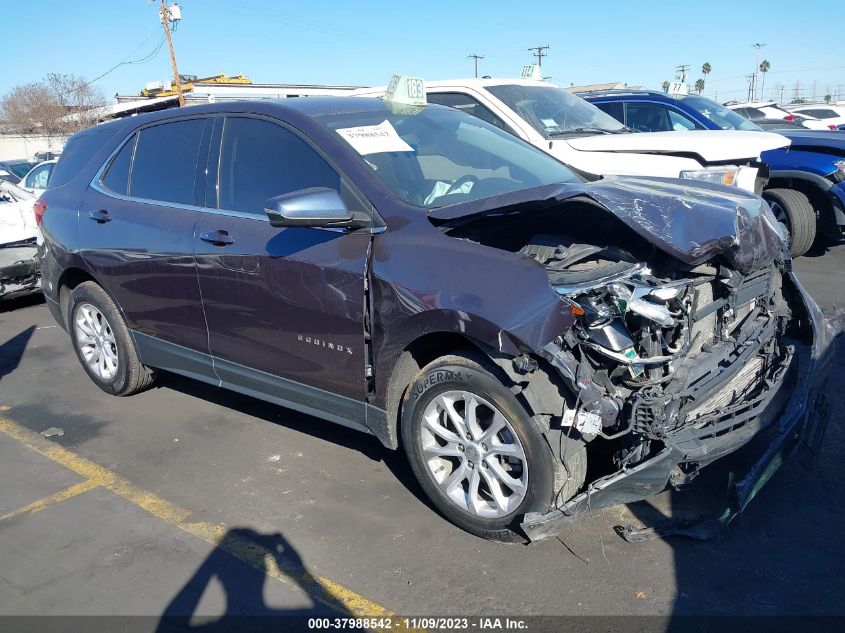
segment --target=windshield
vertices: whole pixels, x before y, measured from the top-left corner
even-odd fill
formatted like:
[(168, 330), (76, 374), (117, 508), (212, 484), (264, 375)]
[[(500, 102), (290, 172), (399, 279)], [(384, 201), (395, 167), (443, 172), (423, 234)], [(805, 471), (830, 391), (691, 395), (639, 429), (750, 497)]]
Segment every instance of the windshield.
[(487, 90), (520, 116), (545, 137), (550, 138), (580, 134), (617, 133), (629, 131), (624, 125), (592, 104), (555, 86), (543, 86), (508, 84), (504, 85), (486, 86)]
[(392, 193), (409, 204), (425, 208), (435, 208), (550, 184), (581, 182), (579, 177), (557, 160), (510, 134), (473, 116), (451, 108), (435, 106), (420, 108), (384, 109), (362, 112), (316, 115), (315, 119), (325, 127), (337, 133), (373, 171), (382, 184)]
[(736, 112), (732, 111), (709, 99), (697, 96), (685, 96), (682, 99), (685, 104), (691, 107), (724, 130), (734, 130), (761, 131), (761, 128), (751, 121), (742, 116)]

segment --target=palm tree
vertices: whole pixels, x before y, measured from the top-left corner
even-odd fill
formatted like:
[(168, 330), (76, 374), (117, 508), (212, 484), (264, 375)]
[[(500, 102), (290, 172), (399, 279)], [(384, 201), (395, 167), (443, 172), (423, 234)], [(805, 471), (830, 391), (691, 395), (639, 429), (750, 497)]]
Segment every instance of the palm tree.
[(668, 91), (670, 86), (670, 82), (668, 81), (663, 81), (661, 85), (662, 89), (664, 93), (668, 93)]
[(705, 78), (711, 72), (712, 68), (710, 64), (711, 63), (704, 63), (702, 67), (702, 72), (705, 76)]
[(695, 83), (694, 87), (698, 95), (701, 95), (704, 89), (705, 85), (704, 79), (699, 78)]
[(766, 74), (770, 69), (770, 62), (764, 59), (760, 64), (759, 69), (763, 75), (761, 89), (761, 96), (762, 96), (765, 83), (765, 78)]

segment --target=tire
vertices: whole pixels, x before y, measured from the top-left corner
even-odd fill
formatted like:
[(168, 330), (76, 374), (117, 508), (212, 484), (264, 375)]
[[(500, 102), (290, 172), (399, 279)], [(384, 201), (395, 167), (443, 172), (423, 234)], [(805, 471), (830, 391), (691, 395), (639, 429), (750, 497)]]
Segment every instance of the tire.
[(68, 331), (78, 358), (83, 368), (95, 384), (105, 392), (117, 396), (128, 396), (149, 388), (155, 380), (155, 372), (141, 363), (135, 345), (123, 318), (112, 300), (100, 286), (93, 282), (84, 282), (74, 289), (68, 300)]
[[(526, 512), (547, 512), (557, 494), (556, 483), (563, 485), (553, 452), (529, 414), (513, 394), (496, 375), (496, 368), (479, 355), (468, 352), (442, 357), (423, 368), (406, 390), (402, 405), (401, 426), (403, 446), (413, 472), (429, 499), (446, 518), (465, 531), (487, 539), (505, 542), (525, 542), (524, 537), (517, 526)], [(450, 414), (450, 407), (464, 425), (462, 430)], [(492, 485), (498, 487), (498, 495), (494, 494)], [(471, 406), (476, 415), (467, 415)], [(475, 424), (466, 424), (467, 419), (475, 420)], [(511, 489), (504, 481), (514, 482)], [(477, 494), (471, 494), (474, 484)]]
[(762, 196), (770, 205), (777, 219), (786, 225), (789, 232), (789, 248), (793, 259), (802, 256), (810, 249), (816, 237), (817, 221), (814, 207), (804, 193), (790, 189), (770, 189), (763, 192)]

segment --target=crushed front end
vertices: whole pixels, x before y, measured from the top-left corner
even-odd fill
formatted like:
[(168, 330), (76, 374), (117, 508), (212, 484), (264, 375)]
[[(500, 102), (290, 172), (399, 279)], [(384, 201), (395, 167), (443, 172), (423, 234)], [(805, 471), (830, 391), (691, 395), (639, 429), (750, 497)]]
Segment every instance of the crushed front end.
[[(561, 190), (542, 203), (512, 207), (450, 229), (451, 235), (522, 254), (543, 266), (563, 309), (575, 317), (573, 326), (530, 353), (564, 385), (560, 415), (545, 405), (547, 437), (566, 437), (565, 447), (586, 446), (588, 466), (584, 485), (570, 499), (557, 499), (551, 512), (526, 514), (521, 528), (532, 541), (554, 536), (566, 524), (594, 508), (641, 500), (666, 489), (687, 487), (705, 466), (756, 439), (769, 442), (753, 469), (735, 485), (735, 498), (725, 520), (743, 508), (788, 452), (799, 443), (817, 449), (826, 422), (820, 411), (832, 336), (819, 310), (793, 274), (785, 245), (785, 234), (766, 204), (756, 196), (644, 179), (628, 179)], [(534, 367), (517, 358), (509, 375), (515, 382), (531, 386), (531, 374), (520, 376), (520, 367)], [(566, 467), (566, 454), (557, 455)]]
[[(575, 405), (560, 420), (565, 435), (591, 445), (592, 472), (604, 473), (588, 483), (584, 491), (546, 515), (528, 515), (521, 527), (532, 540), (557, 534), (561, 525), (589, 509), (639, 500), (670, 487), (680, 488), (688, 485), (705, 465), (740, 448), (777, 423), (774, 443), (780, 448), (803, 432), (815, 400), (820, 357), (827, 343), (827, 330), (816, 307), (790, 271), (789, 262), (779, 257), (743, 274), (719, 257), (698, 265), (687, 265), (661, 257), (653, 267), (619, 248), (577, 243), (555, 244), (557, 237), (540, 236), (522, 250), (546, 266), (553, 288), (578, 318), (575, 325), (543, 350), (541, 355), (562, 374), (578, 397)], [(737, 509), (748, 501), (737, 496)]]
[(15, 242), (0, 244), (0, 299), (9, 299), (40, 291), (40, 274), (39, 247), (35, 238)]

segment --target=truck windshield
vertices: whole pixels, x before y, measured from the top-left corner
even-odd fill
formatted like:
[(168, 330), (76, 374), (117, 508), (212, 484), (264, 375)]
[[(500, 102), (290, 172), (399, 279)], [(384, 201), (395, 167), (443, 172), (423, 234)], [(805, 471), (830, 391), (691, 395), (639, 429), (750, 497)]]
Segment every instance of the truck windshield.
[(423, 208), (435, 208), (550, 184), (582, 182), (580, 178), (562, 163), (512, 135), (476, 117), (451, 108), (430, 105), (422, 108), (378, 108), (371, 111), (315, 115), (315, 119), (326, 128), (337, 133), (368, 166), (387, 189), (406, 203)]
[(618, 133), (630, 131), (624, 125), (592, 104), (555, 86), (541, 86), (514, 84), (487, 86), (485, 89), (516, 113), (546, 138), (577, 135)]
[(682, 98), (684, 104), (690, 106), (709, 120), (717, 125), (722, 129), (727, 130), (761, 131), (761, 128), (748, 119), (735, 112), (724, 107), (712, 100), (698, 96), (686, 96)]

